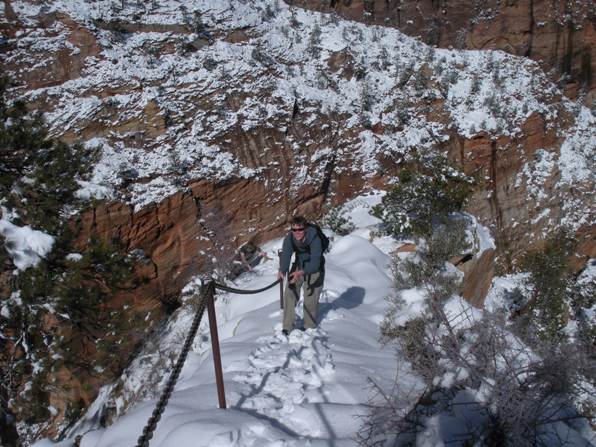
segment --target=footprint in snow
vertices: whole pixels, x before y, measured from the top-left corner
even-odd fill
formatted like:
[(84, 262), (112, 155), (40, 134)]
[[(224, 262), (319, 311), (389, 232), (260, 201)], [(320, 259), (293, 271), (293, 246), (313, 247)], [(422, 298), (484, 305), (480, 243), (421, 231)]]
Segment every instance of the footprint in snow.
[(263, 337), (257, 340), (260, 346), (251, 353), (248, 359), (248, 368), (243, 372), (236, 375), (233, 380), (244, 385), (244, 390), (235, 406), (239, 409), (245, 409), (276, 420), (289, 427), (298, 434), (306, 436), (315, 436), (319, 434), (312, 430), (318, 424), (310, 424), (307, 417), (297, 418), (302, 422), (297, 424), (295, 416), (303, 412), (299, 406), (304, 403), (316, 403), (325, 401), (322, 387), (325, 381), (330, 379), (334, 373), (334, 366), (328, 345), (326, 332), (320, 328), (303, 331), (292, 331), (288, 337), (279, 334)]

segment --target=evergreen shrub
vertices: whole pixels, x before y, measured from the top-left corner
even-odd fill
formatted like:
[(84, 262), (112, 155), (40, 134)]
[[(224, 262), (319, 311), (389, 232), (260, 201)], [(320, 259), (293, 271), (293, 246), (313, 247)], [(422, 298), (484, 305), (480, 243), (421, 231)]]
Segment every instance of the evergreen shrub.
[(528, 323), (532, 325), (541, 339), (553, 341), (565, 339), (564, 329), (571, 314), (569, 295), (573, 280), (567, 259), (573, 254), (576, 244), (572, 235), (563, 229), (548, 238), (542, 249), (529, 252), (524, 255), (520, 266), (522, 270), (530, 273), (527, 285), (531, 291), (525, 311), (529, 314)]
[[(82, 377), (96, 375), (98, 371), (106, 371), (115, 377), (125, 365), (135, 331), (144, 330), (146, 325), (140, 318), (131, 318), (119, 309), (110, 308), (110, 302), (117, 293), (137, 287), (139, 282), (132, 279), (136, 260), (127, 255), (125, 247), (115, 241), (90, 240), (78, 259), (69, 255), (80, 251), (80, 228), (72, 217), (82, 206), (75, 194), (80, 187), (77, 180), (88, 178), (96, 152), (49, 138), (47, 128), (40, 113), (31, 112), (22, 101), (10, 102), (7, 97), (12, 82), (5, 76), (0, 75), (0, 195), (3, 207), (15, 225), (29, 225), (52, 235), (55, 241), (51, 252), (36, 265), (14, 275), (9, 273), (14, 267), (0, 238), (0, 273), (5, 280), (0, 292), (0, 305), (8, 311), (9, 318), (0, 317), (0, 339), (4, 340), (0, 353), (0, 374), (4, 390), (18, 419), (29, 418), (31, 423), (40, 423), (50, 418), (48, 396), (62, 385), (55, 380), (64, 366)], [(85, 349), (96, 349), (95, 356)]]
[[(415, 255), (401, 259), (396, 253), (392, 258), (391, 266), (394, 288), (398, 291), (413, 288), (421, 288), (425, 290), (429, 307), (441, 303), (460, 291), (460, 281), (458, 277), (446, 270), (446, 262), (452, 257), (466, 252), (469, 248), (465, 233), (466, 225), (464, 220), (457, 220), (448, 223), (437, 230), (425, 243), (420, 245)], [(390, 308), (384, 319), (381, 329), (382, 339), (388, 341), (392, 332), (396, 336), (401, 335), (401, 329), (392, 328), (392, 322), (400, 307), (401, 300), (398, 293), (398, 298), (389, 298)]]
[(474, 182), (472, 178), (465, 175), (454, 167), (442, 156), (435, 156), (427, 158), (416, 156), (411, 165), (403, 169), (399, 175), (399, 181), (383, 198), (381, 203), (372, 208), (371, 213), (383, 221), (385, 231), (390, 235), (397, 236), (409, 235), (427, 237), (431, 235), (435, 227), (447, 221), (449, 213), (461, 211), (471, 194)]
[(356, 227), (349, 216), (346, 217), (346, 210), (340, 206), (336, 207), (330, 208), (320, 221), (320, 225), (321, 227), (330, 229), (340, 236), (344, 236), (351, 233)]

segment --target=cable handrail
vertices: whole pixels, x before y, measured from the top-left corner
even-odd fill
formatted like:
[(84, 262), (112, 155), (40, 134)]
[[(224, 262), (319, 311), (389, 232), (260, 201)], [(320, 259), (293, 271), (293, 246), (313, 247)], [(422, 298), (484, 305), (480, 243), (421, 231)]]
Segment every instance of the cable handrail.
[(214, 356), (215, 370), (220, 408), (225, 408), (225, 397), (223, 387), (223, 375), (221, 369), (221, 359), (219, 353), (219, 345), (214, 307), (214, 297), (216, 289), (230, 293), (239, 294), (255, 294), (269, 289), (280, 283), (283, 284), (282, 279), (278, 279), (271, 284), (260, 289), (252, 290), (243, 290), (234, 288), (218, 283), (212, 279), (202, 288), (200, 296), (198, 308), (189, 332), (175, 366), (152, 414), (143, 430), (142, 434), (138, 439), (136, 447), (149, 447), (149, 442), (153, 436), (156, 427), (168, 403), (182, 369), (206, 308), (208, 309)]
[(197, 331), (208, 301), (208, 296), (213, 293), (213, 283), (210, 281), (202, 292), (198, 308), (190, 330), (176, 364), (169, 378), (166, 386), (149, 420), (137, 442), (137, 447), (148, 447), (154, 431), (161, 416), (166, 407), (183, 366)]
[(281, 279), (277, 279), (276, 281), (267, 286), (260, 289), (250, 290), (243, 290), (235, 288), (230, 287), (216, 282), (214, 284), (215, 288), (227, 292), (237, 294), (254, 294), (262, 292), (271, 288), (280, 283)]

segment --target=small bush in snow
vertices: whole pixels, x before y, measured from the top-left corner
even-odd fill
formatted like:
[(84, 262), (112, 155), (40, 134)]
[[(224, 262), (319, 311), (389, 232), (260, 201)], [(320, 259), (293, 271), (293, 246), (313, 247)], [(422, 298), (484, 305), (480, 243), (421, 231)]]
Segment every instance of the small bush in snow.
[(484, 106), (488, 108), (495, 117), (499, 116), (501, 112), (501, 106), (498, 98), (497, 98), (494, 94), (489, 97), (486, 98), (484, 102)]
[(397, 83), (397, 87), (401, 89), (404, 88), (414, 73), (415, 73), (413, 64), (409, 64), (401, 74), (400, 80), (398, 84)]
[(322, 30), (316, 22), (310, 34), (308, 47), (308, 51), (314, 58), (318, 58), (321, 50), (320, 46), (321, 42), (321, 36)]
[(352, 232), (355, 228), (354, 224), (349, 216), (345, 216), (347, 211), (340, 206), (329, 209), (323, 217), (320, 222), (321, 227), (328, 228), (335, 232), (337, 234), (343, 236), (348, 234)]
[[(418, 316), (407, 321), (399, 320), (405, 302), (399, 294), (390, 300), (391, 306), (381, 324), (381, 340), (386, 343), (394, 343), (426, 385), (425, 391), (415, 400), (397, 381), (390, 393), (373, 384), (377, 397), (371, 400), (369, 416), (358, 433), (360, 444), (366, 446), (391, 445), (415, 445), (422, 442), (436, 417), (446, 414), (460, 419), (458, 423), (468, 428), (457, 435), (462, 445), (515, 446), (565, 446), (565, 422), (581, 418), (580, 409), (590, 415), (594, 412), (593, 402), (584, 398), (594, 394), (594, 366), (583, 344), (543, 342), (531, 348), (511, 332), (503, 314), (475, 314), (469, 309), (462, 309), (459, 313), (447, 312), (441, 303), (452, 295), (454, 282), (437, 266), (436, 270), (428, 269), (428, 276), (422, 286), (427, 298), (427, 306)], [(434, 279), (442, 276), (444, 280), (438, 283)], [(571, 402), (580, 402), (576, 408)], [(465, 407), (461, 402), (465, 394)]]
[(448, 73), (447, 78), (447, 83), (450, 84), (454, 84), (458, 81), (459, 77), (459, 72), (456, 70), (452, 70)]
[(266, 22), (274, 18), (276, 13), (274, 9), (270, 6), (272, 5), (267, 4), (261, 16), (263, 21)]
[(449, 222), (435, 231), (419, 249), (415, 256), (409, 256), (403, 260), (396, 256), (392, 257), (392, 270), (395, 288), (399, 290), (423, 286), (428, 283), (436, 282), (438, 284), (443, 283), (445, 262), (452, 257), (465, 253), (469, 248), (465, 232), (466, 226), (464, 221), (458, 220)]
[(188, 174), (190, 167), (190, 163), (186, 160), (181, 158), (176, 150), (172, 150), (169, 154), (169, 160), (170, 164), (168, 170), (173, 179), (173, 184), (180, 188), (185, 187), (187, 183), (188, 179)]
[(290, 8), (290, 23), (291, 27), (295, 29), (299, 29), (300, 28), (302, 24), (298, 19), (296, 15), (296, 12), (294, 8)]
[(541, 338), (547, 340), (560, 340), (565, 338), (564, 328), (571, 314), (571, 309), (567, 295), (572, 283), (572, 278), (568, 263), (568, 257), (573, 254), (575, 246), (574, 238), (569, 234), (561, 231), (547, 240), (543, 249), (527, 253), (522, 260), (521, 269), (530, 273), (527, 285), (531, 292), (525, 311), (531, 313), (531, 318), (527, 321), (532, 324)]
[(424, 68), (422, 68), (417, 72), (415, 80), (415, 89), (419, 91), (425, 90), (427, 88), (430, 81), (430, 77), (429, 76), (426, 72)]
[(193, 32), (199, 34), (205, 31), (205, 26), (203, 22), (202, 17), (200, 12), (195, 10), (193, 13), (192, 21), (191, 26)]
[(461, 210), (471, 194), (473, 181), (448, 163), (445, 158), (439, 156), (427, 159), (416, 158), (410, 167), (404, 168), (399, 175), (399, 183), (390, 190), (383, 198), (381, 203), (372, 208), (371, 213), (383, 221), (385, 231), (390, 235), (399, 236), (406, 234), (418, 236), (430, 236), (437, 225), (447, 221), (447, 217), (449, 213)]
[(480, 79), (477, 73), (474, 73), (472, 80), (471, 88), (471, 92), (472, 94), (476, 94), (480, 91), (481, 83)]
[(389, 54), (385, 46), (382, 46), (379, 54), (379, 58), (381, 62), (381, 69), (386, 70), (391, 66)]

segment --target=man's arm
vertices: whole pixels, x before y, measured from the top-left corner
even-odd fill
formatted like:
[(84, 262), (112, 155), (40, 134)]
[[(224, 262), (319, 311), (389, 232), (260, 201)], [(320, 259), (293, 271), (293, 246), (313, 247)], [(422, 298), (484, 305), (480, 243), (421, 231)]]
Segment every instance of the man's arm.
[(284, 278), (284, 275), (288, 273), (290, 267), (291, 259), (293, 251), (292, 244), (289, 238), (292, 236), (286, 235), (283, 241), (282, 247), (282, 251), (280, 259), (280, 264), (278, 274), (278, 279)]

